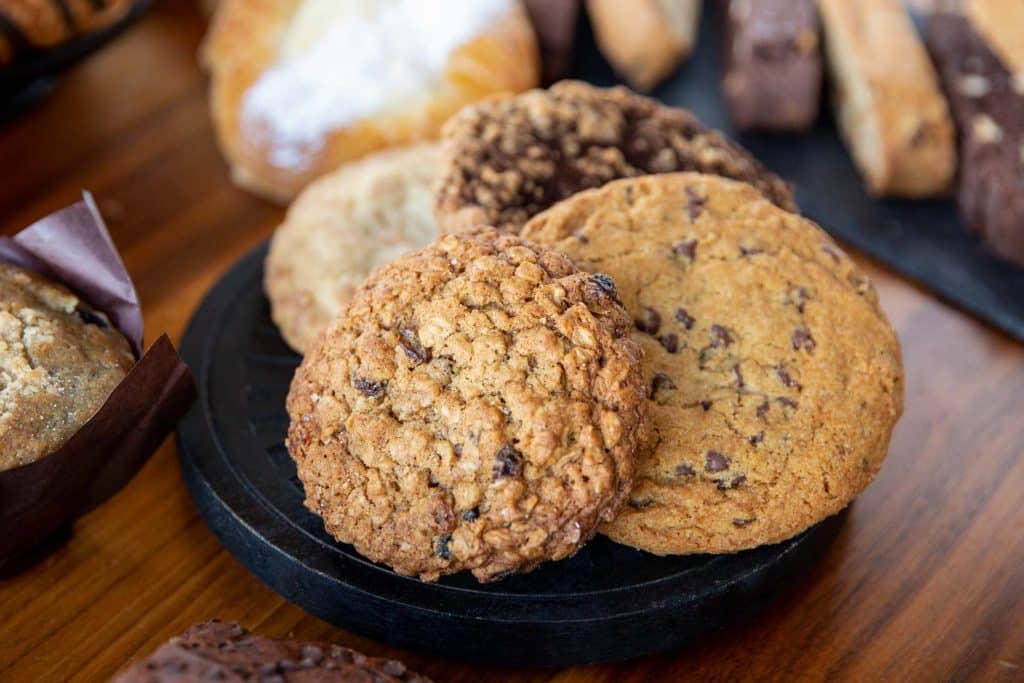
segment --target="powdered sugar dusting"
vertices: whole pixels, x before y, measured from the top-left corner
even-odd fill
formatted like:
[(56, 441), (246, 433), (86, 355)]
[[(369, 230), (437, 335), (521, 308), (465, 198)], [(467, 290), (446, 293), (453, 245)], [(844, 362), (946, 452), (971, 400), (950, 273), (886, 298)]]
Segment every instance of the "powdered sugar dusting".
[(241, 116), (245, 134), (270, 147), (270, 162), (280, 168), (301, 168), (323, 145), (326, 134), (364, 117), (386, 110), (397, 102), (424, 96), (441, 77), (450, 54), (495, 21), (512, 5), (510, 0), (307, 0), (284, 38), (280, 51), (281, 63), (264, 73), (244, 95)]

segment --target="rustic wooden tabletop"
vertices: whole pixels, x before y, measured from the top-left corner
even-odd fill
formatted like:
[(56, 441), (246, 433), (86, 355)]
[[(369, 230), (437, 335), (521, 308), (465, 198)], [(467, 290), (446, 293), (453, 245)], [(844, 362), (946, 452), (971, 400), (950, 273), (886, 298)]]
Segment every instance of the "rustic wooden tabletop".
[[(822, 679), (835, 680), (1024, 680), (1024, 348), (940, 302), (927, 292), (862, 258), (903, 341), (907, 373), (907, 407), (882, 474), (854, 506), (838, 539), (806, 579), (760, 615), (679, 651), (637, 661), (556, 671), (490, 670), (393, 649), (329, 625), (286, 603), (241, 567), (207, 530), (182, 485), (173, 441), (169, 440), (127, 488), (76, 525), (73, 538), (43, 554), (29, 567), (0, 578), (0, 681), (101, 681), (192, 623), (214, 617), (237, 620), (262, 634), (326, 640), (400, 659), (438, 681), (593, 681)], [(0, 228), (6, 235), (79, 198), (83, 187), (95, 193), (142, 298), (150, 340), (165, 330), (178, 341), (204, 293), (235, 260), (270, 234), (282, 211), (233, 188), (215, 144), (207, 110), (206, 83), (195, 58), (205, 21), (190, 2), (165, 1), (123, 37), (67, 74), (52, 94), (0, 123)]]

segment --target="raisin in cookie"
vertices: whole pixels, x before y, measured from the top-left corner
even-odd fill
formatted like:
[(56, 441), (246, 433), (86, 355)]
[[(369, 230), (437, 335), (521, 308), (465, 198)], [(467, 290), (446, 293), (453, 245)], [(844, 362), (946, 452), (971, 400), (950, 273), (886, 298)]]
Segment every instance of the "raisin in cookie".
[(497, 97), (465, 108), (448, 122), (443, 130), (441, 178), (435, 201), (435, 210), (442, 232), (453, 232), (482, 223), (517, 232), (529, 218), (573, 194), (624, 177), (680, 171), (700, 171), (750, 182), (778, 205), (788, 210), (796, 210), (790, 186), (768, 171), (748, 153), (716, 131), (706, 128), (686, 110), (667, 107), (622, 87), (599, 89), (581, 82), (564, 81), (546, 90), (533, 90), (518, 96)]
[(449, 236), (376, 271), (307, 354), (294, 379), (287, 402), (291, 423), (287, 444), (307, 493), (306, 505), (324, 519), (327, 531), (371, 559), (427, 580), (469, 568), (481, 582), (529, 569), (544, 561), (567, 558), (593, 536), (600, 521), (611, 521), (629, 494), (637, 448), (647, 443), (646, 390), (640, 367), (640, 346), (630, 338), (631, 323), (608, 276), (580, 272), (565, 255), (489, 229)]
[(272, 316), (288, 344), (300, 353), (304, 352), (351, 298), (354, 292), (374, 268), (389, 262), (402, 253), (426, 246), (437, 238), (437, 228), (432, 213), (432, 185), (437, 176), (438, 158), (436, 145), (422, 145), (378, 154), (346, 166), (316, 181), (302, 193), (289, 210), (286, 220), (275, 233), (266, 262), (265, 288), (271, 303)]
[(649, 385), (656, 442), (651, 455), (639, 458), (633, 493), (623, 513), (601, 531), (619, 542), (659, 554), (731, 552), (785, 539), (843, 508), (873, 479), (886, 455), (890, 433), (902, 410), (903, 380), (899, 342), (878, 304), (874, 289), (849, 258), (814, 223), (775, 207), (750, 186), (713, 176), (674, 174), (621, 181), (575, 196), (531, 220), (523, 235), (566, 252), (581, 268), (609, 273), (635, 323), (634, 337), (644, 348), (644, 371)]
[(411, 671), (399, 661), (369, 657), (359, 652), (332, 644), (273, 639), (249, 633), (237, 623), (213, 620), (192, 626), (182, 635), (165, 644), (149, 657), (135, 663), (113, 679), (111, 683), (186, 683), (198, 681), (237, 681), (327, 683), (430, 683), (429, 679)]
[(0, 263), (0, 444), (0, 471), (31, 463), (58, 449), (100, 408), (135, 362), (128, 341), (111, 324), (103, 314), (93, 309), (65, 288), (36, 274), (12, 265)]

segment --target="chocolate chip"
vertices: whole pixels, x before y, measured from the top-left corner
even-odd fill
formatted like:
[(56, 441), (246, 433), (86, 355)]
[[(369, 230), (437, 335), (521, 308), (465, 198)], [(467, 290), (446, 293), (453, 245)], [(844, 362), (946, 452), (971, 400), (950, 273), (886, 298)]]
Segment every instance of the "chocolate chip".
[(792, 335), (792, 343), (794, 350), (799, 350), (804, 349), (810, 352), (814, 350), (816, 344), (809, 330), (805, 328), (797, 328)]
[(780, 381), (784, 386), (800, 388), (802, 386), (795, 380), (794, 380), (785, 367), (777, 367), (776, 373)]
[(682, 477), (694, 477), (696, 473), (695, 469), (691, 466), (687, 464), (679, 464), (675, 469), (675, 475)]
[(281, 660), (278, 665), (279, 670), (283, 673), (297, 672), (309, 668), (309, 667), (300, 662), (288, 660)]
[(452, 446), (453, 450), (453, 454), (454, 453), (456, 457), (461, 457), (463, 452), (463, 448), (460, 444), (456, 444)]
[(479, 516), (479, 508), (477, 507), (472, 508), (472, 509), (464, 511), (461, 516), (464, 521), (472, 522), (476, 520)]
[(104, 329), (109, 329), (110, 326), (106, 320), (102, 317), (88, 308), (82, 307), (77, 307), (76, 312), (81, 321), (88, 325), (95, 326)]
[(681, 323), (688, 330), (692, 329), (695, 322), (694, 318), (688, 314), (686, 310), (682, 308), (678, 308), (675, 314), (675, 319)]
[(739, 365), (734, 365), (732, 369), (734, 374), (735, 379), (738, 389), (744, 389), (745, 385), (744, 379)]
[(717, 488), (720, 490), (726, 490), (739, 487), (746, 482), (746, 477), (743, 475), (739, 475), (729, 479), (720, 479), (716, 481)]
[(749, 247), (741, 245), (739, 249), (742, 256), (749, 256), (758, 254), (763, 253), (762, 249), (755, 247)]
[(776, 400), (778, 403), (784, 406), (795, 409), (798, 407), (797, 401), (791, 398), (787, 397), (778, 397)]
[(715, 472), (727, 470), (730, 465), (730, 461), (729, 457), (715, 450), (707, 450), (705, 457), (705, 470), (709, 472)]
[(635, 321), (636, 328), (641, 331), (651, 335), (655, 335), (661, 327), (661, 315), (653, 308), (645, 306), (639, 317)]
[(733, 518), (732, 522), (734, 526), (742, 528), (747, 526), (756, 520), (756, 518), (742, 519), (744, 518)]
[(749, 437), (749, 443), (755, 446), (763, 442), (766, 433), (762, 430), (756, 434)]
[(588, 244), (590, 240), (585, 234), (577, 233), (573, 236), (582, 244)]
[(685, 193), (687, 198), (686, 205), (687, 214), (691, 222), (697, 219), (702, 212), (707, 199), (701, 196), (691, 187), (685, 187)]
[(408, 358), (418, 364), (429, 362), (432, 357), (432, 352), (421, 345), (415, 332), (408, 329), (401, 329), (398, 334), (399, 336), (399, 344)]
[(711, 341), (711, 346), (716, 348), (728, 346), (733, 343), (734, 339), (729, 330), (725, 327), (717, 324), (713, 324), (710, 329)]
[(705, 412), (709, 411), (712, 406), (712, 402), (710, 401), (705, 400), (700, 402), (700, 404), (702, 408)]
[(629, 500), (628, 505), (635, 509), (643, 509), (648, 507), (653, 504), (653, 500), (649, 498), (644, 499), (633, 499)]
[(450, 551), (449, 544), (451, 539), (451, 535), (445, 535), (438, 538), (436, 542), (435, 551), (438, 557), (445, 560), (450, 559)]
[(691, 238), (678, 243), (674, 245), (673, 250), (677, 255), (685, 257), (692, 260), (695, 258), (697, 243), (696, 239)]
[(385, 391), (387, 383), (383, 381), (376, 382), (360, 377), (356, 377), (353, 382), (356, 389), (366, 396), (373, 398), (377, 398), (383, 395)]
[(768, 401), (764, 401), (756, 410), (756, 415), (760, 418), (764, 418), (768, 413), (770, 409), (770, 405)]
[(808, 290), (804, 287), (797, 287), (790, 291), (788, 295), (788, 302), (794, 304), (800, 313), (804, 313), (805, 305), (807, 301), (811, 298)]
[(595, 273), (590, 276), (589, 281), (601, 293), (610, 297), (621, 305), (621, 301), (615, 283), (611, 277), (602, 273)]
[(664, 373), (658, 373), (652, 378), (651, 387), (652, 395), (664, 389), (669, 390), (676, 390), (676, 385), (670, 376)]
[(518, 476), (520, 470), (522, 459), (522, 453), (517, 450), (507, 443), (500, 448), (495, 457), (495, 464), (493, 468), (493, 478), (498, 479)]
[(674, 354), (678, 352), (678, 335), (671, 333), (658, 338), (658, 340), (663, 347), (670, 353)]

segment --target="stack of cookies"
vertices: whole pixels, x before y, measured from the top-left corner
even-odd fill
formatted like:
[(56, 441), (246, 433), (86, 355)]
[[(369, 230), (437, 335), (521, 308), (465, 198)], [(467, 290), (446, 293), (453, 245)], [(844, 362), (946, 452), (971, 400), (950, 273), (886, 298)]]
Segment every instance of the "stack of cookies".
[[(596, 534), (656, 554), (729, 553), (788, 539), (845, 507), (878, 474), (903, 403), (903, 378), (899, 344), (870, 283), (824, 231), (799, 215), (789, 187), (740, 148), (688, 115), (621, 88), (602, 90), (575, 82), (467, 106), (445, 125), (439, 155), (423, 163), (433, 179), (432, 212), (410, 188), (422, 184), (407, 171), (386, 173), (392, 193), (365, 191), (353, 199), (361, 210), (322, 212), (294, 209), (271, 249), (266, 283), (275, 316), (298, 351), (306, 353), (288, 396), (289, 445), (308, 503), (334, 537), (395, 571), (427, 580), (466, 570), (486, 582), (572, 555)], [(326, 182), (363, 188), (351, 167), (321, 181), (320, 195)], [(315, 263), (350, 264), (350, 272), (301, 265), (312, 242), (317, 244)], [(403, 225), (429, 225), (440, 237), (423, 247), (420, 227), (403, 232)], [(364, 226), (373, 214), (389, 227), (380, 233)], [(371, 271), (368, 263), (384, 252), (395, 258)], [(379, 239), (411, 249), (396, 257)], [(355, 289), (348, 280), (369, 276)]]

